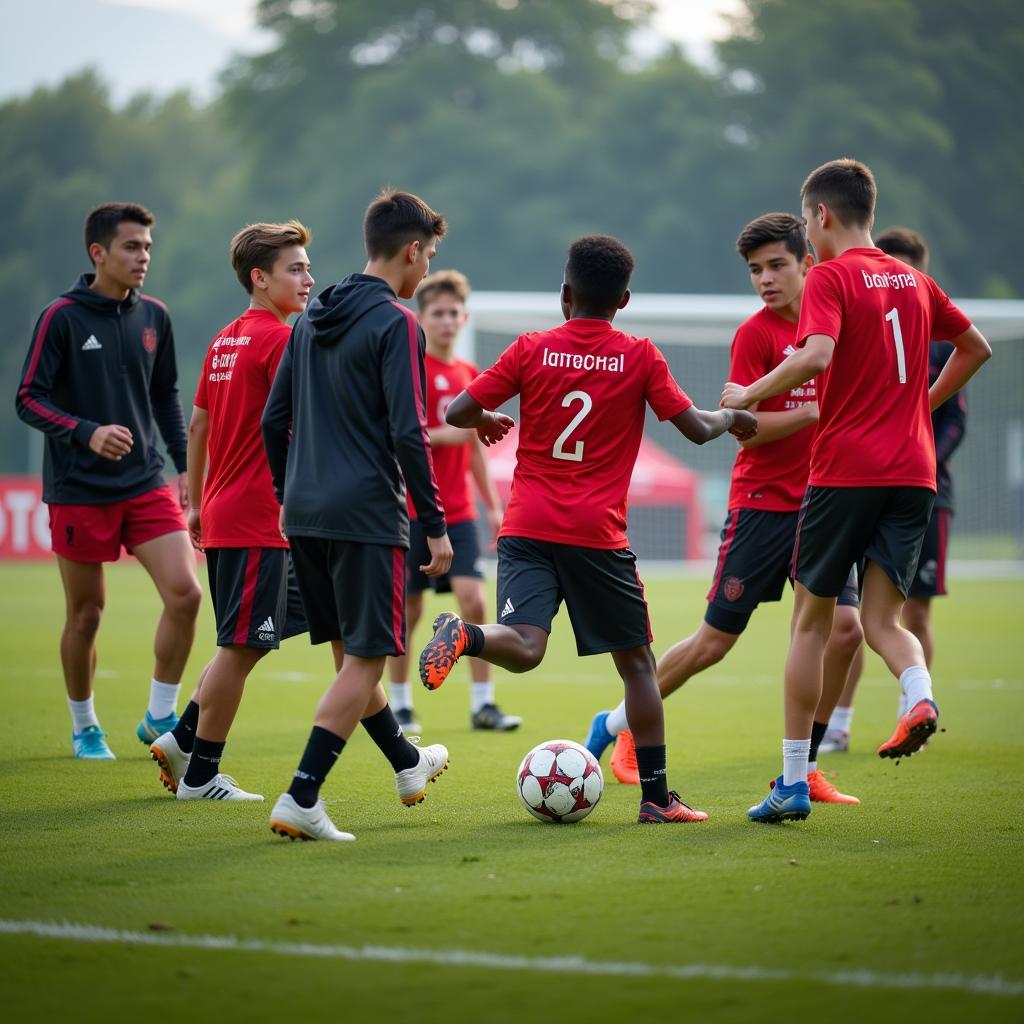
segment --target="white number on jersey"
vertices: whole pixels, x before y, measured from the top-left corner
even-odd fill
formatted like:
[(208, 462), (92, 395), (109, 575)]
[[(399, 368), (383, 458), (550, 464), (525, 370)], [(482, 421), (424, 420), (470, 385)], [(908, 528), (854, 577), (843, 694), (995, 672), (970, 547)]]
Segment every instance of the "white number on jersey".
[(560, 404), (564, 407), (568, 407), (578, 401), (582, 406), (556, 440), (552, 449), (552, 456), (557, 459), (578, 462), (583, 461), (584, 442), (580, 441), (576, 442), (572, 451), (565, 450), (565, 446), (571, 433), (576, 429), (593, 408), (593, 401), (587, 392), (577, 390), (566, 394)]
[(893, 333), (897, 359), (898, 378), (900, 384), (905, 384), (907, 379), (904, 344), (899, 318), (898, 309), (894, 307), (885, 315), (885, 320), (892, 324)]

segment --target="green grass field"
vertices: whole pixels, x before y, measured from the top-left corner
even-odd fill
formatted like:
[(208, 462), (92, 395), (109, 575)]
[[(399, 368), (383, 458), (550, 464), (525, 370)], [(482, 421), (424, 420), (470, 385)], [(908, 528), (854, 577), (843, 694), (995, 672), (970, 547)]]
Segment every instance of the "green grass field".
[[(276, 1018), (437, 1021), (753, 1020), (817, 1014), (825, 1019), (1021, 1020), (1024, 1015), (1024, 817), (1020, 795), (1024, 781), (1024, 583), (954, 581), (952, 597), (938, 602), (936, 685), (946, 729), (923, 754), (897, 765), (873, 755), (895, 717), (896, 685), (870, 657), (854, 724), (854, 750), (822, 761), (842, 788), (863, 798), (860, 808), (818, 807), (805, 823), (768, 827), (747, 823), (745, 813), (780, 768), (781, 682), (790, 600), (761, 610), (729, 660), (692, 682), (666, 705), (670, 784), (713, 816), (706, 825), (643, 829), (635, 825), (638, 791), (609, 782), (599, 808), (578, 826), (548, 826), (530, 819), (513, 792), (514, 771), (526, 749), (549, 737), (583, 738), (592, 712), (617, 702), (619, 689), (609, 658), (577, 659), (565, 614), (559, 616), (546, 663), (526, 678), (497, 675), (501, 703), (527, 719), (519, 733), (494, 735), (469, 732), (467, 689), (462, 668), (440, 692), (416, 696), (425, 739), (449, 746), (452, 767), (414, 810), (399, 805), (388, 766), (365, 735), (356, 735), (323, 791), (335, 822), (359, 837), (355, 844), (290, 844), (266, 828), (270, 802), (288, 784), (329, 672), (329, 652), (296, 639), (257, 667), (229, 744), (223, 768), (268, 798), (267, 805), (179, 804), (167, 795), (133, 730), (146, 704), (157, 599), (137, 565), (111, 567), (96, 705), (118, 762), (74, 762), (57, 652), (63, 604), (56, 569), (50, 565), (2, 568), (4, 712), (0, 734), (1, 1001), (13, 1020), (258, 1020)], [(696, 626), (706, 581), (649, 580), (656, 652)], [(111, 930), (47, 936), (11, 932), (25, 922), (67, 923)], [(212, 614), (205, 605), (188, 681), (213, 650)], [(220, 948), (196, 949), (196, 936), (220, 937)]]

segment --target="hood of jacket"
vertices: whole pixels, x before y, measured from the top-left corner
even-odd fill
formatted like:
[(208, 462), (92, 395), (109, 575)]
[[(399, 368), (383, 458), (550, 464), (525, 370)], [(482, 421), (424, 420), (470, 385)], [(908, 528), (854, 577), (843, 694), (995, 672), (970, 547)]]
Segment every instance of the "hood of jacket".
[(77, 303), (103, 315), (115, 315), (119, 312), (126, 312), (135, 306), (139, 301), (138, 291), (130, 290), (126, 298), (120, 301), (104, 296), (93, 290), (91, 286), (95, 279), (95, 274), (87, 273), (80, 276), (78, 280), (72, 288), (62, 293), (62, 297), (72, 299)]
[(317, 295), (310, 304), (305, 315), (317, 343), (326, 347), (333, 346), (367, 314), (380, 306), (396, 302), (396, 294), (388, 283), (379, 277), (356, 273), (351, 275)]

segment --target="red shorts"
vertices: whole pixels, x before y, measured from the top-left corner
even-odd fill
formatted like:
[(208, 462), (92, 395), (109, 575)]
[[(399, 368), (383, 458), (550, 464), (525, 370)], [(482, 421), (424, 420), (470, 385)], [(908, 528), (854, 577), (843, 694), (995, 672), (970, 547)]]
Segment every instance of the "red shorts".
[(89, 563), (118, 561), (122, 545), (130, 554), (134, 547), (171, 532), (187, 530), (181, 508), (168, 487), (164, 485), (129, 499), (106, 504), (49, 504), (49, 517), (52, 550), (58, 555), (70, 560)]

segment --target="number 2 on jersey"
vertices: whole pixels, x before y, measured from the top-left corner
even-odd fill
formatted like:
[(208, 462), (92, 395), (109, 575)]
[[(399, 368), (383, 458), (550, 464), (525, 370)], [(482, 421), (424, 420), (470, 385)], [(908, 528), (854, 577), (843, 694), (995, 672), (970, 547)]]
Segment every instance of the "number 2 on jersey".
[(905, 384), (907, 379), (904, 344), (899, 317), (898, 309), (894, 307), (885, 315), (885, 320), (891, 323), (892, 327), (897, 358), (898, 379), (900, 384)]
[(567, 451), (564, 447), (573, 431), (577, 428), (593, 408), (593, 401), (588, 393), (578, 390), (567, 393), (563, 398), (561, 403), (562, 407), (569, 407), (576, 402), (581, 402), (581, 407), (555, 441), (552, 450), (552, 456), (557, 459), (578, 462), (583, 461), (584, 441), (576, 441), (572, 451)]

